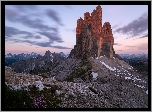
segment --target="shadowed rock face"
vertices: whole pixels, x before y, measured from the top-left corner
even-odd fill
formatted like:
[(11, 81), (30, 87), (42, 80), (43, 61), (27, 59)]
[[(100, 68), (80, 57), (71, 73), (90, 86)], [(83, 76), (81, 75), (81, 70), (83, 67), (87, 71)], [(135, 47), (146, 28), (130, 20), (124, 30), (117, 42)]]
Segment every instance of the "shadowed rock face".
[(66, 59), (66, 58), (57, 53), (51, 53), (50, 51), (46, 51), (45, 55), (43, 56), (38, 56), (35, 58), (30, 58), (26, 60), (23, 61), (23, 60), (16, 62), (11, 65), (8, 65), (13, 68), (15, 72), (19, 72), (20, 73), (24, 72), (25, 73), (38, 74), (38, 70), (39, 72), (42, 71), (49, 71), (51, 70), (59, 64), (60, 64), (60, 62)]
[(94, 57), (98, 57), (102, 55), (106, 55), (107, 57), (112, 58), (114, 54), (113, 43), (114, 45), (114, 40), (110, 23), (109, 22), (105, 22), (102, 28), (102, 10), (100, 6), (97, 6), (95, 11), (94, 9), (90, 16), (90, 13), (88, 12), (87, 11), (84, 15), (84, 20), (80, 17), (81, 18), (77, 20), (76, 37), (76, 44), (74, 47), (74, 49), (72, 49), (70, 54), (69, 57), (70, 58), (85, 58), (93, 56)]

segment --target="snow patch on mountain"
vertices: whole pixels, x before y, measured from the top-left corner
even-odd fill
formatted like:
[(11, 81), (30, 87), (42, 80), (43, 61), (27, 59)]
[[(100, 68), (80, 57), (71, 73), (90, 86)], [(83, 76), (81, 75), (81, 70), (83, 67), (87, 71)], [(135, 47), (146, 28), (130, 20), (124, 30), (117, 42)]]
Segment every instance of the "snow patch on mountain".
[(53, 58), (51, 60), (53, 63)]
[(109, 74), (114, 74), (116, 76), (124, 78), (125, 80), (129, 80), (134, 83), (137, 87), (141, 88), (145, 93), (147, 88), (146, 81), (147, 80), (144, 80), (141, 76), (140, 78), (140, 74), (136, 72), (136, 70), (134, 71), (133, 67), (129, 65), (129, 64), (122, 60), (119, 60), (119, 59), (115, 57), (111, 59), (106, 58), (108, 57), (102, 56), (102, 59), (100, 55), (100, 58), (89, 58), (93, 61), (92, 64), (95, 65), (95, 68), (92, 69), (99, 68), (95, 71), (100, 71), (102, 75), (103, 73), (104, 75), (103, 71), (107, 71), (106, 72), (107, 75), (109, 71)]
[(125, 79), (131, 79), (131, 77), (125, 77)]
[(51, 54), (50, 55), (53, 59), (53, 55)]
[(116, 70), (115, 66), (114, 68), (112, 68), (103, 62), (100, 61), (102, 64), (106, 66), (106, 68), (110, 69), (111, 71), (115, 71)]
[(41, 81), (35, 81), (34, 85), (39, 88), (40, 91), (43, 90), (44, 86)]
[(98, 76), (98, 73), (93, 72), (91, 73), (94, 79), (95, 78)]
[(146, 94), (148, 94), (148, 90), (147, 89)]
[(60, 52), (59, 55), (66, 58), (69, 56), (67, 55), (66, 55), (62, 52)]

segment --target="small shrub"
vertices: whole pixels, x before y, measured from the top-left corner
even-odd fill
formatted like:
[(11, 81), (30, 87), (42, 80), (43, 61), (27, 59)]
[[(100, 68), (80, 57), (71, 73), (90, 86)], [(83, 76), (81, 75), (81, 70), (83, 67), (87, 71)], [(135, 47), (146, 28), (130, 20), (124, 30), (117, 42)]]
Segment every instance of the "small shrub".
[(10, 89), (10, 87), (6, 85), (5, 86), (5, 108), (57, 108), (59, 103), (61, 102), (60, 97), (62, 96), (55, 96), (55, 90), (59, 89), (60, 88), (56, 85), (51, 85), (51, 88), (49, 89), (45, 88), (41, 91), (40, 91), (33, 85), (34, 86), (29, 86), (29, 91), (23, 90), (14, 90)]
[(32, 101), (28, 96), (26, 91), (22, 90), (14, 90), (10, 89), (10, 87), (6, 85), (5, 86), (5, 108), (31, 108), (32, 107), (31, 102), (32, 104)]
[(39, 73), (46, 73), (50, 71), (51, 70), (45, 69), (47, 70), (43, 69), (39, 69), (38, 72)]
[(99, 107), (95, 105), (94, 108), (99, 108)]

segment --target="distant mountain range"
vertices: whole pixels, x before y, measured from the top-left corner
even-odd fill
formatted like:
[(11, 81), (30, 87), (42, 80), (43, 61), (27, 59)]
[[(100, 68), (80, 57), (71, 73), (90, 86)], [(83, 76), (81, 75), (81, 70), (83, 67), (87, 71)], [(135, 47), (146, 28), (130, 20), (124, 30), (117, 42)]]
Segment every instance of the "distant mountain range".
[(133, 59), (133, 60), (146, 59), (147, 61), (148, 57), (148, 54), (118, 54), (121, 58), (126, 59)]
[(41, 55), (33, 52), (30, 54), (23, 54), (25, 53), (18, 54), (14, 54), (14, 55), (10, 53), (5, 55), (5, 66), (7, 66), (13, 63), (17, 62), (21, 60), (26, 60), (30, 58), (36, 58), (37, 56), (41, 56)]
[(138, 71), (143, 72), (144, 71), (148, 71), (148, 54), (135, 54), (137, 55), (133, 54), (132, 55), (126, 54), (119, 54), (119, 55), (123, 60), (131, 65), (131, 66), (135, 67)]
[(15, 72), (19, 72), (22, 73), (20, 72), (32, 73), (30, 74), (34, 73), (36, 74), (43, 71), (47, 71), (54, 68), (55, 67), (62, 61), (66, 59), (68, 56), (69, 55), (65, 55), (63, 52), (57, 53), (51, 53), (49, 50), (45, 52), (44, 56), (41, 55), (33, 52), (30, 54), (24, 54), (24, 53), (16, 55), (16, 54), (13, 55), (10, 53), (6, 55), (5, 56), (5, 66), (8, 66), (13, 68)]
[(23, 54), (25, 53), (18, 54), (14, 54), (14, 55), (10, 53), (5, 55), (5, 58), (23, 58), (24, 59), (37, 56), (37, 55), (41, 55), (34, 52), (30, 53), (32, 54)]
[[(30, 58), (35, 58), (39, 56), (43, 56), (34, 52), (30, 53), (32, 54), (23, 54), (25, 53), (17, 54), (13, 54), (9, 53), (5, 55), (5, 66), (11, 65), (11, 64), (22, 60), (26, 60)], [(58, 53), (55, 54), (58, 54), (63, 57), (67, 58), (69, 56), (67, 55), (62, 52)]]
[[(21, 60), (26, 60), (30, 58), (35, 58), (39, 56), (43, 56), (34, 52), (30, 53), (32, 54), (23, 54), (25, 53), (17, 54), (13, 54), (9, 53), (5, 55), (5, 66), (7, 66), (13, 63), (17, 62)], [(122, 59), (126, 61), (131, 60), (147, 60), (148, 62), (148, 54), (118, 54)], [(68, 53), (67, 55), (62, 52), (58, 53), (56, 53), (63, 57), (67, 58), (69, 55)]]

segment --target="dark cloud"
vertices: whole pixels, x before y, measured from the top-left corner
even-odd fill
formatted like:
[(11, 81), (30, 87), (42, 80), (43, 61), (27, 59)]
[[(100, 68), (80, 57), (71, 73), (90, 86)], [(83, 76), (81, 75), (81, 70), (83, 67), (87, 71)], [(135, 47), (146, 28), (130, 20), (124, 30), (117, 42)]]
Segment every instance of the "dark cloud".
[(52, 46), (50, 42), (38, 42), (33, 44), (36, 45), (43, 47), (50, 47), (60, 49), (71, 49), (71, 48), (60, 46)]
[(148, 50), (148, 44), (146, 43), (144, 44), (142, 44), (138, 46), (138, 50)]
[(62, 40), (63, 39), (59, 37), (56, 33), (46, 32), (36, 32), (38, 33), (45, 36), (49, 38), (50, 42), (53, 43), (55, 41), (59, 43), (65, 42)]
[(7, 41), (15, 43), (17, 42), (20, 43), (26, 42), (24, 43), (34, 44), (35, 42), (36, 41), (27, 40), (23, 40), (20, 38), (21, 39), (9, 38), (10, 39), (4, 41)]
[(142, 38), (148, 37), (148, 34), (144, 34), (146, 35), (139, 37)]
[(24, 15), (19, 15), (19, 13), (17, 11), (9, 9), (6, 9), (5, 14), (6, 19), (12, 22), (21, 23), (26, 26), (29, 26), (27, 27), (38, 29), (42, 31), (53, 31), (57, 33), (58, 31), (59, 30), (55, 27), (49, 27), (48, 25), (44, 25), (42, 20), (38, 18), (34, 19), (33, 20), (28, 17), (30, 16), (24, 16), (26, 15), (22, 16)]
[(18, 42), (19, 43), (23, 43), (24, 42), (30, 44), (30, 46), (35, 45), (39, 46), (40, 47), (47, 47), (61, 49), (73, 49), (71, 48), (70, 48), (62, 46), (52, 46), (50, 42), (39, 42), (28, 40), (21, 40), (12, 38), (12, 39), (7, 40), (10, 41), (14, 43)]
[[(23, 41), (16, 39), (11, 38), (13, 39), (10, 39), (8, 40), (14, 43), (18, 42), (18, 43)], [(6, 41), (7, 41), (7, 40), (6, 39)]]
[(38, 35), (36, 35), (35, 37), (36, 39), (40, 39), (42, 38)]
[(71, 48), (61, 46), (50, 46), (52, 47), (60, 49), (73, 49)]
[(33, 44), (43, 47), (51, 47), (51, 43), (49, 42), (38, 42)]
[(34, 35), (32, 33), (25, 31), (21, 31), (15, 28), (11, 27), (5, 26), (5, 36), (7, 37), (11, 37), (15, 35), (22, 34), (24, 34), (27, 35), (22, 37), (24, 38), (32, 37)]
[(45, 15), (45, 13), (41, 12), (32, 12), (28, 14), (31, 15), (34, 17), (41, 17)]
[[(6, 38), (11, 37), (15, 35), (21, 34), (25, 34), (26, 35), (21, 37), (21, 38), (28, 39), (34, 38), (35, 39), (40, 39), (42, 38), (38, 35), (34, 36), (32, 33), (25, 31), (21, 31), (15, 28), (11, 27), (5, 26), (5, 34)], [(38, 45), (43, 47), (50, 46), (50, 44), (53, 44), (55, 42), (61, 43), (65, 41), (61, 40), (63, 39), (59, 37), (57, 33), (45, 32), (36, 32), (42, 35), (47, 37), (49, 40), (49, 42), (48, 43), (44, 42), (46, 43), (37, 43)], [(24, 40), (26, 41), (22, 40), (22, 42), (26, 42), (29, 43), (32, 41)], [(18, 40), (14, 40), (15, 42)]]
[(121, 51), (123, 50), (119, 50), (117, 51)]
[(50, 47), (60, 49), (73, 49), (71, 48), (70, 48), (62, 46), (53, 46), (49, 43), (51, 42), (38, 42), (40, 43), (36, 43), (34, 44), (42, 47)]
[[(5, 41), (9, 41), (10, 43), (10, 41), (15, 43), (18, 42), (22, 42), (20, 43), (24, 42), (32, 44), (36, 42), (34, 41), (26, 40), (29, 39), (40, 39), (41, 37), (39, 35), (35, 36), (31, 33), (26, 31), (21, 31), (13, 27), (11, 27), (5, 26)], [(25, 35), (23, 36), (21, 36), (17, 39), (16, 39), (11, 36), (16, 36), (20, 34), (24, 35), (23, 34)]]
[[(42, 19), (37, 17), (38, 18), (32, 19), (31, 19), (29, 15), (21, 15), (17, 10), (9, 9), (5, 9), (5, 16), (6, 20), (10, 21), (14, 23), (19, 23), (23, 24), (23, 25), (34, 29), (38, 29), (38, 31), (36, 32), (32, 32), (32, 33), (25, 31), (21, 31), (13, 27), (11, 27), (5, 26), (5, 40), (11, 42), (16, 42), (23, 43), (23, 42), (27, 43), (31, 45), (36, 45), (42, 47), (51, 47), (59, 49), (72, 49), (67, 47), (61, 46), (52, 46), (53, 43), (56, 42), (60, 43), (65, 42), (60, 37), (58, 33), (58, 28), (56, 27), (51, 27), (47, 25), (43, 24), (43, 23)], [(50, 12), (50, 10), (49, 9), (48, 15), (52, 17), (57, 22), (61, 25), (63, 25), (62, 24), (56, 13), (57, 12)], [(31, 38), (34, 39), (39, 39), (43, 38), (40, 36), (42, 35), (48, 38), (50, 40), (47, 42), (42, 42), (32, 41)], [(19, 35), (20, 37), (17, 39), (13, 37), (19, 34), (23, 34), (23, 36)], [(41, 35), (36, 35), (35, 37), (34, 33), (38, 33)], [(22, 9), (25, 9), (31, 7), (29, 6), (25, 6), (27, 7)], [(14, 6), (16, 7), (21, 8), (20, 6)]]
[(36, 45), (42, 47), (47, 47), (61, 49), (73, 49), (71, 48), (70, 48), (62, 46), (52, 46), (50, 42), (38, 42), (27, 40), (23, 40), (11, 39), (13, 42), (20, 42), (18, 43), (24, 42), (29, 43), (32, 47), (32, 45)]
[(136, 46), (124, 46), (127, 47), (138, 47)]
[(18, 16), (19, 16), (19, 12), (17, 10), (9, 9), (5, 9), (5, 15), (6, 19), (7, 19), (11, 21), (13, 21), (12, 18), (14, 19), (15, 18)]
[(22, 42), (31, 43), (29, 44), (35, 45), (36, 41), (26, 40), (19, 40)]
[(145, 13), (137, 19), (133, 21), (127, 25), (123, 27), (119, 28), (117, 28), (114, 32), (122, 33), (123, 34), (127, 34), (131, 35), (131, 37), (137, 36), (141, 34), (143, 32), (148, 30), (148, 15), (149, 14)]
[(52, 30), (56, 32), (57, 32), (57, 29), (55, 28), (49, 27), (48, 25), (44, 25), (41, 19), (38, 19), (38, 18), (34, 20), (29, 19), (27, 16), (20, 16), (20, 18), (17, 18), (18, 22), (22, 23), (27, 26), (31, 28), (35, 28), (41, 30), (41, 31)]
[(28, 10), (32, 11), (38, 9), (38, 6), (34, 5), (13, 5), (14, 7), (21, 11), (28, 11)]
[(118, 27), (118, 25), (116, 25), (111, 28), (114, 29)]
[(114, 43), (114, 45), (120, 46), (122, 45), (118, 43)]
[(46, 12), (47, 16), (49, 17), (59, 24), (59, 25), (64, 26), (61, 21), (59, 17), (58, 16), (57, 12), (51, 9), (47, 9)]

